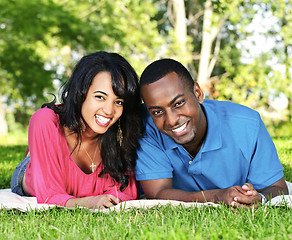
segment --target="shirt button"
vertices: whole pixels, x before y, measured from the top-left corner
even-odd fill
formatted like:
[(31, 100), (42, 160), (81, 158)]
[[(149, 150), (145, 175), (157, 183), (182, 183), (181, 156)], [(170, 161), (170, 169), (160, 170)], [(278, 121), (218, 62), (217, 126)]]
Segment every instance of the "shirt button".
[(193, 163), (191, 162), (193, 161), (189, 161), (189, 164)]

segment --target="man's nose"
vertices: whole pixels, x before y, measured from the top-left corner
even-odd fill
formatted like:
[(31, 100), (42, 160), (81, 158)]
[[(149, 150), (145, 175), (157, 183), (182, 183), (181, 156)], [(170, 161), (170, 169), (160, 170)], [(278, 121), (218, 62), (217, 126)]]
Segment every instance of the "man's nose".
[(168, 127), (171, 127), (176, 125), (178, 121), (179, 117), (178, 114), (177, 114), (173, 111), (168, 111), (166, 114), (166, 123)]

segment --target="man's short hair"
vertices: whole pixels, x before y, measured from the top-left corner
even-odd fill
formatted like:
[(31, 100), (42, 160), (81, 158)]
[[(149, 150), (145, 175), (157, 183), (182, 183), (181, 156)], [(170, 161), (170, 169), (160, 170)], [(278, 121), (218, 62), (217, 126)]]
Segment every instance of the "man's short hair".
[(156, 60), (146, 67), (141, 76), (140, 81), (140, 86), (141, 86), (155, 82), (162, 78), (168, 74), (174, 72), (184, 81), (184, 83), (192, 89), (194, 85), (194, 81), (189, 72), (181, 63), (175, 60), (166, 58), (167, 59), (164, 59)]

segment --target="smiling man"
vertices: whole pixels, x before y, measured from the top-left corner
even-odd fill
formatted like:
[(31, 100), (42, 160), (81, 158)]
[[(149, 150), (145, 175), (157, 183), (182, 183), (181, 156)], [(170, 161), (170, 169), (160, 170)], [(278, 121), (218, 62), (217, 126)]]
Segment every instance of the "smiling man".
[(138, 151), (138, 157), (135, 169), (136, 177), (140, 182), (147, 198), (180, 200), (190, 202), (203, 202), (208, 201), (218, 203), (223, 203), (236, 207), (250, 207), (255, 205), (259, 202), (266, 202), (271, 198), (281, 194), (288, 194), (287, 186), (283, 177), (283, 168), (280, 162), (274, 145), (258, 113), (251, 109), (235, 103), (204, 99), (204, 95), (198, 84), (194, 82), (190, 74), (183, 65), (173, 59), (161, 59), (150, 64), (141, 75), (140, 84), (140, 91), (146, 107), (145, 114), (146, 132), (144, 138), (140, 141), (141, 147)]

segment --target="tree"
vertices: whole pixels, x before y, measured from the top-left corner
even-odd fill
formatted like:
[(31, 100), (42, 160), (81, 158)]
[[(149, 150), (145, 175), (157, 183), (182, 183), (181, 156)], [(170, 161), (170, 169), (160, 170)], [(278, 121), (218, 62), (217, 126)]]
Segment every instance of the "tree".
[[(45, 92), (54, 92), (54, 83), (60, 85), (70, 74), (72, 67), (80, 57), (87, 53), (102, 50), (114, 51), (118, 52), (128, 59), (140, 73), (144, 65), (154, 58), (159, 51), (159, 47), (165, 42), (156, 29), (156, 23), (149, 18), (156, 10), (151, 1), (134, 0), (116, 1), (95, 0), (91, 1), (79, 0), (72, 1), (60, 0), (2, 0), (0, 4), (0, 30), (1, 34), (0, 47), (0, 61), (1, 65), (0, 94), (6, 97), (8, 105), (18, 106), (18, 109), (24, 109), (26, 105), (37, 109), (46, 99)], [(4, 114), (0, 112), (2, 119)], [(0, 110), (2, 105), (0, 101)]]
[(288, 101), (288, 115), (290, 123), (292, 119), (292, 55), (292, 4), (291, 0), (283, 0), (275, 1), (265, 1), (262, 5), (266, 10), (267, 12), (271, 12), (276, 21), (272, 29), (268, 32), (268, 36), (274, 40), (274, 47), (272, 48), (274, 60), (275, 58), (278, 66), (282, 66), (282, 70), (277, 69), (273, 69), (270, 75), (272, 75), (274, 80), (273, 83), (273, 87), (278, 91), (274, 94), (277, 96), (282, 93), (287, 97)]
[[(74, 24), (79, 20), (69, 12), (65, 11), (61, 6), (56, 4), (52, 1), (39, 1), (35, 0), (27, 1), (23, 0), (15, 1), (2, 0), (0, 4), (0, 14), (1, 18), (0, 23), (1, 24), (0, 57), (2, 78), (0, 80), (1, 85), (0, 94), (6, 96), (8, 106), (12, 103), (14, 108), (23, 109), (30, 105), (39, 105), (45, 98), (42, 92), (53, 90), (53, 86), (54, 70), (45, 66), (51, 57), (50, 50), (51, 46), (59, 47), (62, 42), (67, 42), (76, 37), (77, 33), (74, 28)], [(1, 133), (6, 133), (2, 129)]]
[[(159, 1), (160, 4), (167, 4), (167, 8), (160, 7), (160, 14), (157, 15), (156, 19), (167, 16), (168, 21), (165, 19), (160, 25), (160, 29), (172, 28), (176, 29), (180, 22), (180, 29), (187, 28), (187, 35), (183, 39), (191, 39), (191, 41), (180, 41), (181, 34), (176, 34), (173, 41), (181, 45), (186, 44), (183, 48), (192, 53), (190, 59), (183, 54), (184, 61), (191, 71), (206, 93), (212, 97), (212, 91), (213, 81), (219, 75), (225, 74), (224, 70), (220, 64), (221, 60), (219, 56), (220, 49), (224, 48), (224, 44), (228, 44), (228, 38), (235, 36), (234, 43), (236, 38), (239, 38), (239, 31), (243, 35), (242, 31), (239, 28), (243, 29), (245, 25), (251, 21), (254, 12), (248, 8), (253, 3), (246, 3), (242, 0), (230, 1), (192, 0), (180, 1), (180, 4), (173, 4), (178, 1), (170, 0), (163, 2)], [(177, 15), (180, 9), (185, 9), (186, 14)], [(160, 30), (164, 35), (169, 34), (170, 30), (166, 31)], [(177, 51), (173, 50), (174, 54), (181, 55), (181, 50)], [(171, 12), (169, 9), (173, 9)]]
[[(183, 58), (183, 63), (187, 65), (194, 77), (202, 87), (208, 98), (219, 99), (227, 99), (259, 109), (261, 106), (267, 110), (271, 108), (272, 104), (271, 99), (284, 93), (289, 99), (291, 113), (291, 55), (291, 23), (291, 1), (287, 0), (275, 1), (267, 0), (263, 2), (238, 0), (234, 1), (221, 0), (217, 1), (208, 0), (204, 1), (200, 0), (190, 0), (180, 1), (180, 4), (184, 4), (185, 14), (175, 14), (184, 7), (176, 5), (174, 0), (167, 1), (157, 1), (159, 11), (155, 18), (159, 23), (160, 33), (166, 37), (171, 38), (172, 29), (176, 30), (178, 23), (182, 23), (180, 29), (187, 28), (187, 35), (185, 39), (192, 39), (191, 44), (188, 40), (183, 42), (178, 39), (184, 33), (173, 35), (176, 36), (172, 40), (172, 44), (176, 42), (185, 45), (184, 48), (192, 51), (192, 58), (187, 58), (181, 51), (174, 48), (170, 44), (168, 47), (176, 59)], [(250, 52), (252, 48), (245, 44), (248, 38), (254, 34), (252, 26), (255, 15), (263, 14), (264, 20), (268, 21), (266, 12), (273, 12), (278, 19), (275, 30), (271, 29), (270, 33), (262, 33), (268, 38), (271, 34), (277, 39), (274, 50), (267, 53), (265, 52), (257, 56)], [(281, 73), (270, 64), (272, 57), (274, 60), (277, 55), (276, 65), (284, 65), (286, 70)], [(249, 53), (248, 62), (246, 60), (247, 53)]]
[[(227, 61), (223, 61), (225, 70), (229, 73), (228, 77), (222, 77), (216, 86), (221, 95), (236, 102), (239, 102), (258, 109), (264, 116), (268, 113), (276, 120), (283, 119), (287, 116), (291, 121), (291, 92), (292, 94), (291, 85), (291, 40), (292, 34), (290, 30), (292, 22), (292, 7), (290, 1), (265, 1), (267, 2), (258, 3), (253, 6), (259, 16), (260, 13), (262, 21), (261, 32), (265, 39), (269, 40), (269, 45), (260, 53), (256, 56), (254, 51), (258, 44), (254, 46), (252, 51), (248, 53), (249, 62), (245, 64), (242, 60), (238, 64), (234, 65)], [(283, 110), (283, 102), (278, 106), (274, 105), (280, 98), (285, 100), (288, 99), (288, 111)], [(221, 51), (222, 56), (231, 55), (233, 50), (226, 48)], [(249, 52), (243, 43), (238, 46), (244, 51)], [(226, 86), (230, 86), (230, 90), (226, 89)], [(271, 112), (278, 113), (272, 115)], [(257, 24), (253, 22), (250, 24)]]

